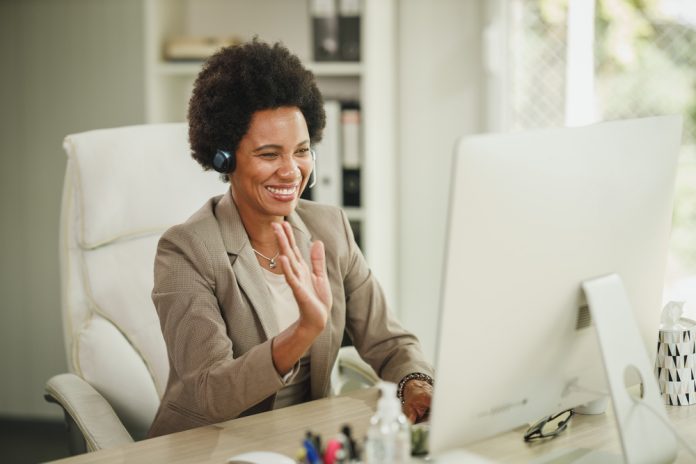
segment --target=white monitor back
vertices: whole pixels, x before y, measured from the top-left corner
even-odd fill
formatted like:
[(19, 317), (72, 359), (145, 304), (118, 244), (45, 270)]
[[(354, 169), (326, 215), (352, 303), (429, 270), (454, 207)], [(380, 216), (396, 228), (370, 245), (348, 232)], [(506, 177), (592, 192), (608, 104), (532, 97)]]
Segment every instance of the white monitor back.
[(604, 274), (617, 273), (622, 278), (647, 350), (654, 361), (672, 209), (673, 190), (681, 131), (681, 118), (672, 116), (610, 122), (586, 127), (511, 134), (474, 136), (460, 139), (456, 144), (441, 307), (437, 371), (431, 423), (430, 450), (434, 453), (456, 448), (529, 422), (550, 413), (589, 402), (607, 390), (595, 332), (588, 322), (581, 282)]

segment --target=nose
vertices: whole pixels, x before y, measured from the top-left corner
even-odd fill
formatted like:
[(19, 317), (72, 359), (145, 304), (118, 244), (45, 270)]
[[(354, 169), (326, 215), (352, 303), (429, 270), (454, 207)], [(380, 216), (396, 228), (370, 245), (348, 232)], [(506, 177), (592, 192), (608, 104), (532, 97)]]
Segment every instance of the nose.
[(299, 166), (294, 157), (290, 156), (291, 157), (282, 157), (282, 164), (278, 170), (278, 174), (281, 178), (293, 180), (301, 176), (301, 172)]

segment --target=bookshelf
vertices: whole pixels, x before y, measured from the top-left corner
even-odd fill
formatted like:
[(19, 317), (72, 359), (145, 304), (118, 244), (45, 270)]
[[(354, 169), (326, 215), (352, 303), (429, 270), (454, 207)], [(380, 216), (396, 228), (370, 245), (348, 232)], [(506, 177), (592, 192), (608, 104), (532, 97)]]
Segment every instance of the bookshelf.
[(390, 302), (396, 303), (397, 243), (396, 131), (395, 56), (396, 26), (396, 0), (372, 1), (361, 0), (361, 62), (312, 62), (312, 25), (309, 0), (144, 0), (145, 77), (146, 119), (149, 123), (185, 121), (187, 104), (194, 80), (201, 67), (201, 62), (166, 61), (163, 57), (163, 45), (168, 38), (179, 36), (234, 36), (247, 41), (256, 35), (267, 42), (281, 41), (314, 72), (325, 100), (358, 102), (360, 106), (361, 133), (360, 148), (360, 206), (344, 207), (350, 221), (360, 223), (361, 246), (373, 271), (382, 284)]

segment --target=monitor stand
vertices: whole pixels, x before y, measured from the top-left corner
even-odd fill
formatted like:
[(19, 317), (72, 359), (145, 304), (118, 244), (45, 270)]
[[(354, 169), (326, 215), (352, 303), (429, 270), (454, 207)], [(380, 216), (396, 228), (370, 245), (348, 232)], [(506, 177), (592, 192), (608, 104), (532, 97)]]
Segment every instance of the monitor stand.
[[(673, 433), (665, 424), (669, 421), (650, 362), (621, 279), (616, 273), (582, 282), (583, 287), (597, 335), (611, 397), (617, 427), (621, 441), (624, 459), (627, 464), (650, 463), (672, 463), (677, 457), (677, 443)], [(640, 398), (634, 398), (627, 389), (625, 377), (638, 374), (642, 386)]]
[[(532, 461), (533, 464), (565, 464), (624, 463), (628, 464), (673, 463), (677, 454), (677, 443), (672, 431), (655, 414), (660, 415), (665, 421), (669, 420), (637, 325), (621, 279), (617, 273), (585, 281), (582, 285), (597, 334), (618, 431), (621, 441), (623, 456), (604, 451), (587, 449), (557, 449)], [(640, 398), (635, 399), (627, 388), (625, 376), (637, 374), (641, 383)], [(601, 399), (586, 405), (590, 408), (585, 413), (596, 414), (602, 412), (607, 402)]]

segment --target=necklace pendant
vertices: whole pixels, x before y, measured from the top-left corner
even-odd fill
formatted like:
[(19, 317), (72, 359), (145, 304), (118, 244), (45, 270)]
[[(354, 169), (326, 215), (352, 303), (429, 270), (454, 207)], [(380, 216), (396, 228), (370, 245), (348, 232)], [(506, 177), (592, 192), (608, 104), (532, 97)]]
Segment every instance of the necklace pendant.
[(269, 267), (270, 269), (274, 269), (277, 265), (275, 259), (276, 258), (273, 258), (269, 260)]

